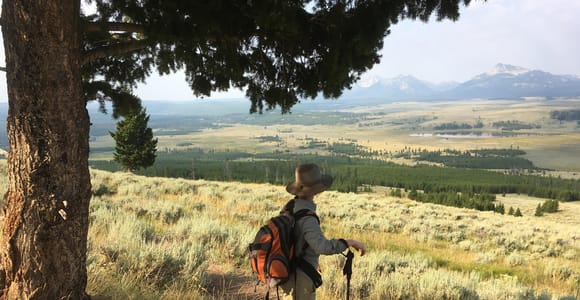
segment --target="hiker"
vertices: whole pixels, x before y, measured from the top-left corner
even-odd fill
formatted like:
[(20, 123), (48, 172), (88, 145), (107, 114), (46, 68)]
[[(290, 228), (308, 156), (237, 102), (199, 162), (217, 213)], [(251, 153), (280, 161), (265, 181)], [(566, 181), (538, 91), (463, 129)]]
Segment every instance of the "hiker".
[(326, 190), (331, 186), (333, 179), (330, 175), (322, 174), (317, 164), (301, 164), (295, 170), (295, 181), (287, 185), (286, 190), (296, 197), (283, 208), (282, 212), (290, 210), (297, 212), (304, 209), (309, 209), (312, 213), (301, 218), (296, 222), (294, 236), (296, 240), (294, 249), (297, 259), (297, 270), (292, 274), (287, 282), (280, 286), (286, 295), (285, 299), (303, 300), (308, 299), (316, 299), (316, 288), (323, 284), (319, 271), (319, 258), (320, 254), (328, 255), (341, 253), (351, 246), (360, 252), (361, 256), (365, 254), (366, 248), (362, 242), (350, 239), (327, 239), (321, 230), (318, 218), (316, 214), (316, 205), (313, 197)]

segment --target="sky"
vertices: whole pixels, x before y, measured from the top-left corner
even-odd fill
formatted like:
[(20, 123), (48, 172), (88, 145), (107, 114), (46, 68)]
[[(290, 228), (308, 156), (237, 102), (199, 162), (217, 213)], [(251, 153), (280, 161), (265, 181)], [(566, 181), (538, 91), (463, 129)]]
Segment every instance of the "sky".
[[(499, 63), (508, 64), (560, 74), (580, 75), (580, 0), (489, 0), (485, 2), (478, 0), (472, 0), (472, 5), (461, 9), (461, 18), (455, 22), (449, 21), (437, 22), (433, 19), (427, 23), (416, 21), (404, 21), (391, 27), (391, 34), (386, 37), (382, 51), (382, 62), (361, 76), (361, 81), (376, 76), (383, 78), (389, 78), (401, 75), (411, 75), (420, 79), (436, 83), (451, 81), (463, 82), (492, 68)], [(181, 101), (195, 99), (185, 80), (183, 72), (161, 77), (155, 74), (137, 88), (134, 92), (144, 100), (168, 100)], [(0, 102), (7, 102), (5, 73), (0, 71)], [(243, 91), (233, 90), (229, 92), (211, 94), (213, 98), (222, 98), (243, 97)], [(0, 45), (0, 66), (5, 66), (5, 61), (3, 45)]]

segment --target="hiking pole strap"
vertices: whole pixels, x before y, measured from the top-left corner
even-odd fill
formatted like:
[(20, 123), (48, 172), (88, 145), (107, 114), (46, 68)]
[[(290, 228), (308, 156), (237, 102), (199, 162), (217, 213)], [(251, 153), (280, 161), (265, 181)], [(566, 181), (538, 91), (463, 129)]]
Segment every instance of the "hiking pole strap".
[(354, 255), (354, 253), (349, 249), (347, 254), (345, 255), (347, 259), (343, 268), (343, 274), (346, 275), (347, 279), (347, 288), (346, 299), (349, 300), (350, 290), (350, 283), (352, 272), (352, 267)]
[(350, 280), (352, 273), (352, 267), (354, 255), (354, 253), (349, 249), (347, 254), (345, 255), (347, 259), (343, 268), (343, 275), (346, 275), (348, 280)]

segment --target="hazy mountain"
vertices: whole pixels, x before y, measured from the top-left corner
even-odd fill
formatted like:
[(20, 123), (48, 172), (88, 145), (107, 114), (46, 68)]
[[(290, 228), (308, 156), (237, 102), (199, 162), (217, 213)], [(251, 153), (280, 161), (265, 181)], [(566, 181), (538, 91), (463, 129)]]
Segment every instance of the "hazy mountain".
[(436, 84), (421, 80), (408, 75), (387, 79), (375, 77), (363, 82), (359, 82), (353, 89), (345, 92), (341, 98), (379, 98), (385, 101), (418, 100), (441, 100), (450, 99), (493, 98), (545, 97), (567, 97), (580, 96), (580, 77), (572, 75), (558, 75), (538, 70), (532, 70), (521, 67), (504, 64), (498, 64), (490, 70), (462, 83), (451, 82)]
[(567, 97), (580, 96), (580, 77), (572, 75), (557, 75), (539, 70), (531, 70), (516, 66), (503, 64), (499, 64), (487, 72), (480, 74), (450, 90), (437, 95), (438, 97), (448, 99), (485, 98), (514, 98), (531, 96), (546, 97)]
[(442, 86), (418, 79), (409, 75), (401, 75), (394, 78), (385, 79), (378, 77), (374, 77), (366, 81), (359, 82), (353, 89), (345, 92), (341, 98), (380, 98), (390, 100), (407, 100), (422, 99), (430, 96), (437, 92), (456, 86), (456, 83), (447, 83), (443, 86)]

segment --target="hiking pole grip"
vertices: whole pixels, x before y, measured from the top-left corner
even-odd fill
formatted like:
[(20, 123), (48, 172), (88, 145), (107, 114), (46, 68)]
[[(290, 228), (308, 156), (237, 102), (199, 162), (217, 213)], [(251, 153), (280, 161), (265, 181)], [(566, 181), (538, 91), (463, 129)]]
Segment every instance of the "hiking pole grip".
[(352, 273), (352, 267), (354, 255), (354, 253), (349, 249), (347, 254), (345, 255), (347, 259), (343, 268), (343, 274), (346, 275), (347, 279), (347, 288), (346, 299), (349, 300), (350, 292), (350, 281)]

